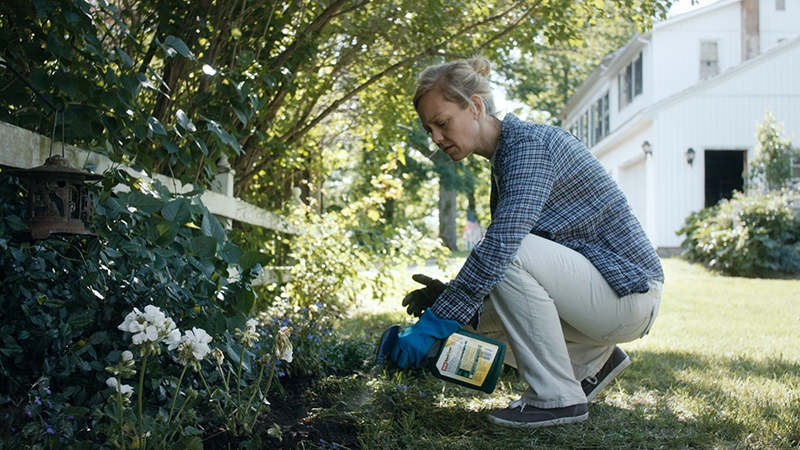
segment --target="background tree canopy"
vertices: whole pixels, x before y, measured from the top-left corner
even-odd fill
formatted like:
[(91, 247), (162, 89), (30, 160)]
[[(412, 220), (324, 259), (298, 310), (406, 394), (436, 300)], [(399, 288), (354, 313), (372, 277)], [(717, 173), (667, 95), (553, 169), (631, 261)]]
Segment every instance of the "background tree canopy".
[[(489, 0), (481, 2), (454, 0), (179, 0), (35, 0), (31, 2), (4, 2), (0, 8), (0, 46), (3, 58), (56, 104), (65, 103), (66, 141), (155, 172), (168, 174), (202, 187), (207, 184), (222, 156), (227, 156), (236, 172), (235, 195), (262, 207), (280, 209), (291, 197), (291, 187), (301, 187), (303, 198), (325, 199), (323, 182), (333, 177), (348, 182), (347, 195), (331, 196), (320, 207), (353, 201), (353, 195), (375, 195), (378, 215), (369, 217), (377, 224), (420, 219), (413, 209), (392, 204), (402, 197), (404, 181), (425, 180), (425, 156), (416, 150), (430, 146), (418, 127), (410, 100), (415, 76), (425, 65), (480, 53), (494, 62), (503, 76), (516, 79), (511, 94), (553, 114), (606, 51), (629, 37), (634, 23), (643, 28), (667, 11), (671, 3), (653, 0), (521, 0)], [(0, 119), (47, 135), (52, 125), (48, 110), (9, 71), (1, 71), (0, 80), (3, 102)]]

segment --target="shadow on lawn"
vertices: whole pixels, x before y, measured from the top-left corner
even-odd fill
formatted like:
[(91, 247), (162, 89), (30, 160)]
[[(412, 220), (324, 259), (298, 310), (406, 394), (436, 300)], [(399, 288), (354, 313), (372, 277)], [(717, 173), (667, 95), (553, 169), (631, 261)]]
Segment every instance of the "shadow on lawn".
[[(739, 356), (705, 356), (684, 352), (631, 351), (632, 365), (599, 395), (590, 406), (590, 419), (582, 424), (539, 429), (509, 429), (490, 424), (485, 417), (491, 410), (504, 406), (502, 398), (517, 398), (526, 386), (514, 369), (506, 368), (501, 378), (502, 382), (494, 394), (488, 395), (440, 381), (420, 370), (398, 372), (394, 370), (359, 372), (315, 378), (285, 380), (286, 395), (272, 399), (271, 412), (260, 421), (261, 448), (288, 449), (300, 448), (331, 449), (382, 448), (474, 449), (535, 448), (560, 449), (596, 448), (613, 449), (644, 448), (710, 448), (791, 447), (800, 443), (800, 427), (790, 423), (782, 428), (763, 423), (779, 421), (778, 416), (800, 417), (800, 403), (794, 402), (788, 411), (769, 410), (769, 404), (777, 399), (756, 399), (747, 389), (763, 380), (786, 386), (787, 391), (800, 384), (800, 364), (776, 358), (761, 360)], [(283, 441), (266, 436), (266, 429), (275, 424), (282, 430)], [(741, 401), (765, 401), (764, 410), (747, 410)], [(749, 387), (736, 380), (748, 380)], [(742, 418), (743, 410), (751, 417)]]

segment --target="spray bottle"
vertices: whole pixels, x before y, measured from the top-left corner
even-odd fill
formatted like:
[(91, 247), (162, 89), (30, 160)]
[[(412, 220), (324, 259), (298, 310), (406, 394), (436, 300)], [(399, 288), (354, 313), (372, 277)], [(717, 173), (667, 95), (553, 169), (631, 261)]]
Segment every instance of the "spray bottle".
[[(446, 339), (437, 340), (421, 363), (436, 377), (466, 387), (488, 393), (493, 392), (502, 369), (506, 348), (504, 343), (462, 330), (458, 330)], [(378, 345), (375, 364), (382, 364), (396, 342), (400, 329), (400, 325), (394, 325), (383, 333)]]

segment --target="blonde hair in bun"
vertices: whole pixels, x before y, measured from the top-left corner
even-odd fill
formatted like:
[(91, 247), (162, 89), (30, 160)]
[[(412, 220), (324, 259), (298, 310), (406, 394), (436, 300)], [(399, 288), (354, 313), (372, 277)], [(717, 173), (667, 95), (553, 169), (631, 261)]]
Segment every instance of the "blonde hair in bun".
[(491, 116), (495, 115), (495, 106), (488, 77), (491, 72), (491, 63), (483, 57), (476, 57), (464, 60), (459, 60), (427, 67), (419, 76), (417, 82), (417, 87), (413, 100), (414, 108), (418, 108), (419, 99), (431, 90), (437, 89), (441, 93), (445, 100), (453, 102), (464, 108), (471, 105), (471, 97), (476, 94), (482, 98), (486, 114)]

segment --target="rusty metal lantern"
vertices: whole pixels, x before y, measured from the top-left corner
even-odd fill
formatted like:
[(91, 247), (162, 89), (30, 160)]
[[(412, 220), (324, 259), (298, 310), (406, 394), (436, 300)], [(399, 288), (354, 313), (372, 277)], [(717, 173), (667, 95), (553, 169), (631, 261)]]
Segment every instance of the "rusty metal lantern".
[[(71, 167), (64, 154), (64, 106), (57, 108), (27, 81), (22, 75), (0, 58), (0, 64), (9, 69), (55, 112), (50, 145), (50, 155), (42, 166), (29, 169), (18, 169), (9, 171), (14, 175), (28, 180), (28, 187), (26, 221), (29, 227), (23, 234), (28, 234), (34, 239), (46, 239), (52, 234), (90, 235), (97, 236), (86, 228), (85, 224), (93, 222), (94, 212), (94, 194), (85, 183), (102, 179), (102, 175), (90, 173)], [(53, 155), (53, 145), (59, 113), (62, 119), (61, 142), (62, 150), (61, 155)]]
[(30, 169), (12, 171), (21, 178), (28, 178), (28, 188), (26, 221), (30, 229), (24, 231), (34, 239), (46, 239), (52, 234), (95, 235), (86, 229), (85, 224), (93, 222), (94, 214), (94, 195), (85, 182), (102, 179), (101, 175), (89, 173), (73, 168), (61, 154), (48, 157), (44, 165)]

